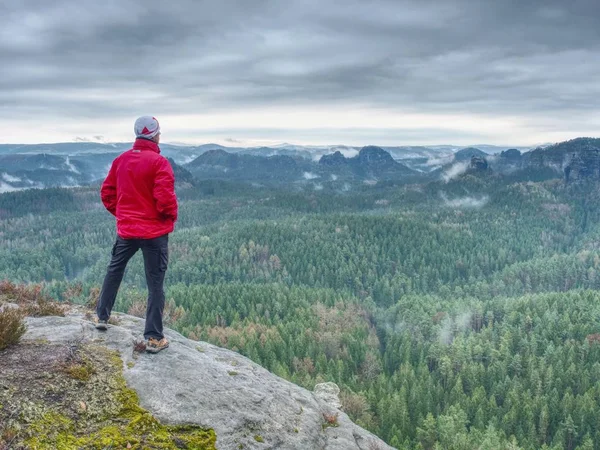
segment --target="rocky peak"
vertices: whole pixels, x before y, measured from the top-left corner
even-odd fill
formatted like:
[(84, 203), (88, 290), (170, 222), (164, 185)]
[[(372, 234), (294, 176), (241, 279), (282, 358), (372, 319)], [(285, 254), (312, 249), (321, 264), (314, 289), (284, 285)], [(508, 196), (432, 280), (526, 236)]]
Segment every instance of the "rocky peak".
[(191, 162), (189, 164), (190, 167), (194, 167), (198, 166), (205, 165), (231, 166), (236, 164), (238, 159), (238, 155), (227, 152), (221, 149), (214, 149), (205, 152), (201, 155)]
[(501, 151), (500, 158), (503, 158), (507, 160), (519, 160), (522, 156), (520, 151), (517, 149), (509, 149), (505, 151)]
[(361, 149), (357, 157), (358, 161), (362, 164), (368, 164), (366, 165), (374, 164), (378, 165), (383, 164), (392, 164), (396, 163), (391, 154), (379, 147), (375, 146), (366, 146)]
[(342, 154), (340, 151), (336, 151), (335, 153), (322, 156), (319, 161), (319, 164), (329, 166), (340, 166), (346, 164), (348, 161)]
[(471, 158), (476, 157), (480, 158), (484, 158), (488, 155), (486, 153), (477, 148), (472, 147), (468, 147), (460, 150), (455, 153), (455, 161), (469, 161)]

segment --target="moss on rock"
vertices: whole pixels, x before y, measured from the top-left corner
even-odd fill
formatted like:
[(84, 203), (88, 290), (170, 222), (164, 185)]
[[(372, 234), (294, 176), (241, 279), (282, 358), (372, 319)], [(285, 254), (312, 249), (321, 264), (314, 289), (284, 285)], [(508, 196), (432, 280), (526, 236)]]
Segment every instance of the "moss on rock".
[[(141, 407), (136, 392), (128, 388), (122, 373), (122, 362), (118, 354), (103, 347), (79, 345), (75, 351), (77, 361), (85, 361), (85, 377), (75, 376), (64, 369), (65, 364), (72, 364), (74, 349), (56, 345), (22, 344), (4, 352), (9, 358), (24, 361), (20, 369), (12, 366), (3, 382), (5, 388), (0, 390), (0, 423), (6, 422), (6, 429), (16, 430), (11, 437), (13, 448), (50, 449), (104, 449), (109, 448), (154, 449), (186, 449), (203, 450), (215, 449), (216, 436), (213, 430), (207, 430), (191, 425), (174, 426), (161, 424), (151, 413)], [(49, 365), (40, 364), (40, 359)], [(0, 433), (0, 448), (3, 439)], [(37, 370), (31, 370), (32, 366), (37, 366)], [(0, 372), (4, 369), (0, 362)]]

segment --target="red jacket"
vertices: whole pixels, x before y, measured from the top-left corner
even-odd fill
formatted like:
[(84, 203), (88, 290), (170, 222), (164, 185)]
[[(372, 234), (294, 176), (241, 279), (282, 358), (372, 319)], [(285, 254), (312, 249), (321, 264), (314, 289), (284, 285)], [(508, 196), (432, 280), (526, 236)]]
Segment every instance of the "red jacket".
[(137, 139), (132, 149), (125, 152), (114, 160), (108, 175), (101, 188), (101, 198), (104, 205), (109, 212), (117, 217), (117, 233), (121, 238), (126, 239), (138, 238), (143, 239), (150, 239), (164, 235), (173, 231), (178, 212), (178, 206), (174, 186), (174, 176), (172, 168), (167, 159), (160, 155), (160, 150), (157, 144), (147, 139)]

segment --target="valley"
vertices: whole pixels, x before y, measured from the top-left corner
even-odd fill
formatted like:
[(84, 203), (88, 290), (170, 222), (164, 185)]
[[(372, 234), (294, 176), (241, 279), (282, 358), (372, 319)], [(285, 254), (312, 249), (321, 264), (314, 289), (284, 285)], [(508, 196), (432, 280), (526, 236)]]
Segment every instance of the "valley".
[[(188, 161), (195, 153), (164, 153), (174, 161), (181, 215), (171, 242), (171, 261), (167, 277), (167, 324), (183, 334), (240, 352), (277, 375), (311, 390), (316, 383), (332, 381), (340, 385), (342, 406), (354, 421), (399, 449), (595, 449), (600, 437), (596, 424), (600, 409), (600, 306), (600, 201), (596, 153), (599, 140), (580, 139), (528, 152), (504, 148), (499, 154), (458, 149), (445, 154), (411, 153), (409, 158), (377, 147), (365, 147), (348, 154), (329, 152), (314, 160), (295, 153), (258, 156), (249, 152), (210, 148)], [(2, 182), (21, 190), (17, 177), (45, 185), (44, 171), (76, 180), (72, 186), (22, 190), (0, 194), (0, 278), (19, 283), (40, 283), (48, 294), (61, 300), (84, 304), (98, 295), (115, 232), (114, 219), (101, 206), (98, 191), (101, 168), (110, 163), (112, 153), (16, 153), (0, 150)], [(116, 307), (120, 311), (143, 316), (146, 295), (142, 258), (138, 254), (129, 266)]]

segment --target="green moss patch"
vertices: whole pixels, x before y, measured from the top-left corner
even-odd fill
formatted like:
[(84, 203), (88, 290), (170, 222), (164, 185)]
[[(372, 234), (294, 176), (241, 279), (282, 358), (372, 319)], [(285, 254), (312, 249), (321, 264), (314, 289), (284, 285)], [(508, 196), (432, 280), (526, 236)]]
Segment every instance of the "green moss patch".
[(84, 381), (88, 381), (95, 372), (93, 366), (86, 361), (82, 362), (73, 362), (65, 365), (64, 370), (67, 375), (76, 380)]
[(0, 447), (44, 449), (115, 449), (119, 448), (144, 449), (187, 449), (194, 450), (215, 449), (216, 436), (213, 430), (206, 430), (196, 426), (175, 426), (163, 425), (147, 411), (140, 407), (137, 393), (126, 386), (122, 373), (122, 362), (118, 354), (103, 347), (76, 344), (66, 345), (32, 344), (20, 344), (0, 353)]

